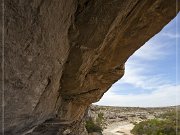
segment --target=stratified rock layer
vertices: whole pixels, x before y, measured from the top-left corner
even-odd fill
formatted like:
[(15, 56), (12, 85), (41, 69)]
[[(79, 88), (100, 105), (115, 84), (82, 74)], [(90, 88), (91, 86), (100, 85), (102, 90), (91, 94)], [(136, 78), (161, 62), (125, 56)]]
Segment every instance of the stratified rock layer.
[[(99, 100), (112, 84), (122, 77), (124, 73), (124, 64), (131, 55), (149, 39), (163, 28), (170, 20), (176, 16), (176, 0), (5, 0), (5, 21), (4, 29), (5, 35), (5, 52), (5, 81), (4, 79), (5, 88), (4, 92), (5, 96), (5, 126), (5, 133), (10, 135), (19, 134), (25, 134), (30, 132), (45, 121), (54, 119), (53, 123), (58, 121), (58, 125), (72, 125), (73, 128), (70, 134), (77, 134), (79, 130), (75, 133), (76, 126), (72, 124), (81, 120), (88, 105)], [(61, 133), (61, 126), (56, 125), (57, 132)], [(47, 134), (55, 134), (53, 130), (53, 133), (49, 132)], [(40, 132), (36, 134), (45, 134)]]

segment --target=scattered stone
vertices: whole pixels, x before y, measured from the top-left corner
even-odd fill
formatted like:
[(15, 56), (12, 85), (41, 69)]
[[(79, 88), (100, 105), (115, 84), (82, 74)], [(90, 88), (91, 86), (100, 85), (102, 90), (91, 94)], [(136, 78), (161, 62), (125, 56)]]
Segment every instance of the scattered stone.
[(66, 129), (63, 133), (63, 135), (68, 135), (72, 132), (71, 131), (70, 129)]

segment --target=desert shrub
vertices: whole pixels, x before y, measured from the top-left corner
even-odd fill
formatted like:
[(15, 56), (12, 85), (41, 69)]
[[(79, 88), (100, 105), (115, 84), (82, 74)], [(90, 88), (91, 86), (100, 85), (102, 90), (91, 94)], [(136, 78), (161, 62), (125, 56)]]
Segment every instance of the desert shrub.
[(101, 127), (103, 127), (104, 121), (104, 114), (103, 113), (99, 113), (97, 118), (96, 119), (96, 124)]
[(176, 114), (176, 112), (174, 111), (166, 113), (160, 116), (161, 119), (155, 119), (139, 122), (141, 123), (135, 124), (135, 125), (133, 129), (131, 130), (131, 134), (132, 133), (136, 135), (180, 135), (180, 125), (177, 123), (180, 123), (179, 118)]
[(98, 124), (94, 123), (95, 122), (91, 119), (90, 119), (86, 121), (86, 125), (85, 125), (88, 132), (88, 133), (97, 132), (102, 133), (102, 129)]

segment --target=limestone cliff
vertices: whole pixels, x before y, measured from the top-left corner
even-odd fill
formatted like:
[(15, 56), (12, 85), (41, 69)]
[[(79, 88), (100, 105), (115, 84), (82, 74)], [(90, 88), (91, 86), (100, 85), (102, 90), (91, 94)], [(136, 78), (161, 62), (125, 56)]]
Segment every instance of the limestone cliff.
[[(67, 131), (71, 134), (82, 135), (77, 129), (80, 129), (77, 123), (81, 123), (81, 120), (88, 105), (99, 100), (112, 84), (122, 77), (124, 73), (124, 64), (131, 55), (147, 41), (158, 32), (172, 19), (176, 16), (176, 0), (5, 0), (4, 6), (5, 10), (4, 15), (4, 44), (5, 62), (3, 63), (5, 67), (4, 86), (5, 106), (4, 108), (5, 134), (11, 135), (28, 134), (57, 134), (62, 134), (67, 126), (73, 127), (71, 131)], [(0, 52), (3, 51), (1, 46)], [(1, 90), (1, 95), (4, 93)]]

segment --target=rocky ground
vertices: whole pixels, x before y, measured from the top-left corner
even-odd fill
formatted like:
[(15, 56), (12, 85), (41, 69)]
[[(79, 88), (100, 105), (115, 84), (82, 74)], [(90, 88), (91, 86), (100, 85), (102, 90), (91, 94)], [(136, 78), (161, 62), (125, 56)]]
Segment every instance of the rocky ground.
[(117, 122), (113, 123), (107, 126), (107, 128), (103, 130), (103, 135), (126, 135), (124, 134), (128, 135), (131, 135), (130, 130), (135, 126), (131, 123), (127, 122)]
[(175, 109), (175, 107), (169, 107), (153, 108), (149, 108), (131, 107), (116, 107), (104, 106), (100, 106), (92, 105), (89, 110), (88, 113), (88, 117), (90, 117), (96, 122), (99, 115), (103, 116), (103, 119), (101, 119), (101, 125), (103, 128), (103, 135), (132, 135), (129, 131), (133, 129), (135, 123), (149, 119), (157, 118), (158, 117), (162, 114)]

